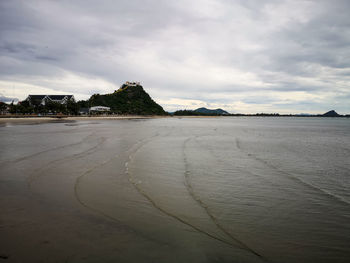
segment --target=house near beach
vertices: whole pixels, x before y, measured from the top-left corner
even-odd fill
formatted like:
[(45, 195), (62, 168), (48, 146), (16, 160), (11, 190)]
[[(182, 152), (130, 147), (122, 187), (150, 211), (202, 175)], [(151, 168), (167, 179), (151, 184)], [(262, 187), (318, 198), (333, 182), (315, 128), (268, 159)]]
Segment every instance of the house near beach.
[(75, 99), (73, 95), (28, 95), (28, 96), (25, 101), (29, 101), (27, 102), (32, 106), (45, 105), (50, 102), (52, 102), (62, 104), (66, 104), (69, 102), (75, 102)]

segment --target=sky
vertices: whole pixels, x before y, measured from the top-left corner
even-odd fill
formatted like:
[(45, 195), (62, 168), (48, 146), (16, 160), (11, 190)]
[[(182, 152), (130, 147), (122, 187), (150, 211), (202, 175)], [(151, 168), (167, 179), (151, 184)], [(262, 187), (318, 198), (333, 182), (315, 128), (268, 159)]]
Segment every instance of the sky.
[(94, 93), (112, 93), (127, 81), (140, 81), (147, 93), (168, 112), (183, 109), (195, 109), (199, 107), (221, 108), (233, 113), (322, 113), (333, 109), (342, 114), (350, 113), (350, 1), (346, 0), (189, 0), (116, 0), (106, 1), (78, 0), (12, 1), (0, 0), (0, 101), (10, 102), (14, 99), (24, 100), (29, 94), (73, 94), (77, 100), (87, 99)]

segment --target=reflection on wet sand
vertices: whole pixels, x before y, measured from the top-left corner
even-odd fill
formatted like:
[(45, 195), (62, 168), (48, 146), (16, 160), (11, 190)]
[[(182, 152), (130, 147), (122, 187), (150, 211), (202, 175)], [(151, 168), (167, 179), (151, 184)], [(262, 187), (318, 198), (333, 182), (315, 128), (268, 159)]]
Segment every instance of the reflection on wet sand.
[[(316, 119), (312, 124), (302, 123), (301, 119), (270, 119), (263, 122), (258, 118), (215, 118), (209, 119), (181, 119), (113, 120), (42, 123), (38, 125), (11, 125), (0, 128), (1, 136), (7, 139), (1, 141), (0, 216), (0, 253), (10, 262), (237, 262), (347, 262), (350, 256), (348, 245), (350, 230), (348, 223), (350, 212), (348, 191), (350, 187), (345, 180), (349, 167), (342, 152), (349, 150), (348, 123), (341, 120), (334, 126)], [(328, 157), (322, 155), (326, 150), (331, 151), (335, 159), (328, 166), (318, 161)], [(319, 126), (337, 134), (337, 140), (325, 138)], [(331, 171), (332, 179), (327, 176)]]

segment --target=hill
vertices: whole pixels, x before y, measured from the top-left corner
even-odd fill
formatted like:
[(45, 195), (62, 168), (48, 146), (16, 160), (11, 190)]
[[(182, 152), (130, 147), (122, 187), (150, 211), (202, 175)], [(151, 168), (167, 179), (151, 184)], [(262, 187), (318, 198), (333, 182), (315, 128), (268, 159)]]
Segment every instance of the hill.
[(322, 116), (327, 117), (336, 117), (340, 116), (338, 113), (333, 110), (332, 110), (330, 111), (329, 111), (323, 114)]
[(199, 108), (195, 110), (179, 110), (173, 113), (173, 115), (178, 116), (215, 116), (226, 115), (230, 115), (229, 113), (221, 109), (217, 109), (213, 110), (209, 109), (202, 107), (204, 108)]
[(120, 88), (113, 93), (104, 95), (96, 94), (92, 95), (90, 99), (84, 102), (80, 102), (80, 107), (102, 106), (106, 106), (111, 108), (111, 112), (119, 114), (151, 115), (165, 115), (166, 113), (162, 107), (155, 102), (143, 88), (141, 85), (127, 84), (123, 84)]
[(217, 115), (229, 115), (229, 113), (219, 108), (220, 109), (208, 109), (204, 107), (200, 108), (199, 108), (193, 111), (204, 114)]

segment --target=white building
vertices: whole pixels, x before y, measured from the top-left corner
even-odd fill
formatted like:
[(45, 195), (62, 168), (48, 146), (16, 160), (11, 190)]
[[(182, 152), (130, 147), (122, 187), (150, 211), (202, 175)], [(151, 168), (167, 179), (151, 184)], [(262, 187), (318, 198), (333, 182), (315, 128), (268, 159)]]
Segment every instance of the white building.
[(128, 86), (139, 86), (140, 84), (140, 82), (132, 82), (126, 81), (125, 85), (126, 84)]
[(110, 111), (110, 107), (102, 106), (92, 106), (94, 107), (90, 107), (89, 111), (92, 112), (108, 112)]

